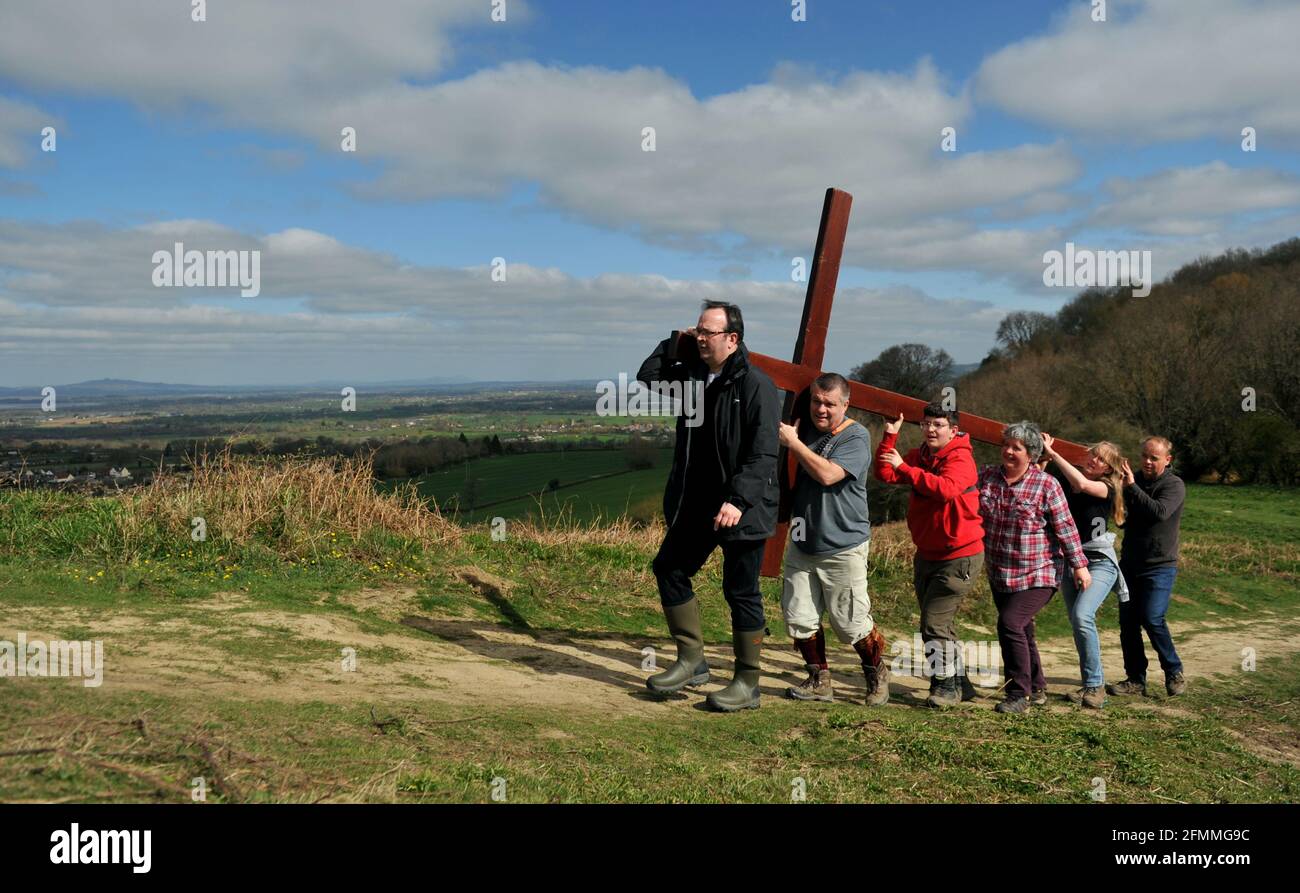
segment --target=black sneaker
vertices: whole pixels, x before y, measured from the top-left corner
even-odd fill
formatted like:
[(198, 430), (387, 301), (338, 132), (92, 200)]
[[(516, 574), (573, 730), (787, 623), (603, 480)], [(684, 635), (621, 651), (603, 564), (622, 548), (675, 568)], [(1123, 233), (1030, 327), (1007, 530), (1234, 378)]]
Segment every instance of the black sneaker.
[(935, 687), (933, 692), (927, 699), (927, 703), (930, 707), (941, 708), (955, 707), (961, 703), (961, 693), (955, 676), (943, 678), (935, 677)]
[(1029, 700), (1023, 696), (1021, 697), (1008, 698), (998, 703), (994, 708), (996, 712), (1016, 714), (1025, 713), (1029, 708)]
[(961, 698), (963, 702), (975, 700), (978, 696), (977, 690), (966, 674), (962, 674), (958, 677), (961, 691)]
[(1176, 696), (1181, 694), (1185, 691), (1186, 685), (1184, 674), (1180, 671), (1170, 674), (1166, 674), (1166, 689), (1169, 696)]
[(1044, 706), (1047, 702), (1047, 693), (1045, 689), (1036, 689), (1031, 691), (1029, 698), (1029, 704), (1033, 706)]

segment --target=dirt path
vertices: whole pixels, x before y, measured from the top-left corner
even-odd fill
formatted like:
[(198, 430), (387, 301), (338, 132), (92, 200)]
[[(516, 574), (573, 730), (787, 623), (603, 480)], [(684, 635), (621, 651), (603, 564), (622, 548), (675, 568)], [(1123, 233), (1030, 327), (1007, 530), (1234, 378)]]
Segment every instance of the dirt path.
[[(336, 612), (296, 613), (261, 609), (240, 593), (226, 593), (159, 616), (117, 611), (106, 617), (95, 611), (66, 607), (0, 607), (0, 639), (14, 640), (20, 631), (30, 639), (87, 638), (104, 640), (104, 690), (150, 690), (170, 694), (187, 688), (220, 696), (278, 700), (381, 704), (397, 700), (489, 708), (517, 705), (646, 714), (699, 707), (702, 694), (730, 678), (731, 654), (726, 644), (706, 648), (716, 681), (694, 693), (662, 701), (646, 696), (643, 647), (654, 646), (660, 668), (672, 660), (674, 648), (666, 636), (647, 642), (612, 636), (523, 632), (484, 621), (437, 617), (419, 611), (414, 590), (370, 590), (341, 597), (360, 611), (399, 622), (410, 631), (380, 635), (364, 632), (355, 619)], [(1173, 625), (1190, 683), (1210, 674), (1242, 672), (1242, 648), (1254, 648), (1259, 663), (1300, 650), (1300, 632), (1278, 632), (1270, 621), (1233, 626)], [(1078, 687), (1077, 658), (1071, 638), (1040, 642), (1050, 692), (1063, 694)], [(778, 697), (803, 675), (802, 663), (784, 641), (764, 651), (763, 695)], [(847, 647), (834, 645), (831, 659), (840, 699), (861, 704), (863, 693), (855, 656)], [(897, 704), (921, 699), (928, 688), (927, 678), (895, 675), (892, 690)], [(1117, 632), (1103, 631), (1103, 658), (1109, 679), (1119, 678), (1121, 667)], [(344, 648), (356, 649), (355, 671), (344, 670)], [(995, 687), (983, 688), (985, 705), (998, 696)], [(1161, 676), (1153, 659), (1152, 680), (1158, 690)], [(1152, 700), (1152, 709), (1177, 709)]]

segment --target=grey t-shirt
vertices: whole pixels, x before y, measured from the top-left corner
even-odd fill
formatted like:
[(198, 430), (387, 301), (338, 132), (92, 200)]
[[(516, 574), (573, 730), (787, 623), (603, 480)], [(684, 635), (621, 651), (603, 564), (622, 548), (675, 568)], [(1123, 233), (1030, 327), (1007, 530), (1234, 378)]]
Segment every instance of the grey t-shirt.
[(869, 433), (861, 424), (854, 422), (835, 435), (813, 431), (815, 438), (806, 442), (811, 450), (844, 468), (846, 476), (832, 486), (824, 486), (813, 479), (799, 466), (794, 485), (792, 507), (792, 537), (795, 531), (793, 524), (795, 518), (802, 518), (803, 540), (794, 539), (796, 546), (806, 554), (822, 556), (857, 547), (870, 538), (866, 475), (872, 456)]

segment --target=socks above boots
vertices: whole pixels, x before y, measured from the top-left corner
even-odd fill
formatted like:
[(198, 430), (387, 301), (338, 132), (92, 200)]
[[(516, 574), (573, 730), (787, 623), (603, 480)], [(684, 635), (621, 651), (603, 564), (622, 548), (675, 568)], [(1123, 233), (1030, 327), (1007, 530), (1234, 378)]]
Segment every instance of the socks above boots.
[(878, 626), (874, 626), (868, 635), (854, 643), (853, 647), (860, 657), (863, 669), (866, 686), (866, 703), (870, 706), (877, 706), (887, 703), (889, 698), (889, 682), (890, 674), (888, 664), (884, 661), (885, 641)]
[(828, 669), (824, 629), (819, 627), (814, 636), (804, 639), (795, 639), (793, 643), (795, 649), (802, 657), (806, 665), (826, 670)]
[(804, 639), (795, 639), (793, 643), (795, 649), (802, 657), (809, 675), (800, 685), (787, 688), (787, 696), (799, 700), (834, 701), (833, 686), (826, 658), (824, 630), (820, 626), (814, 636)]

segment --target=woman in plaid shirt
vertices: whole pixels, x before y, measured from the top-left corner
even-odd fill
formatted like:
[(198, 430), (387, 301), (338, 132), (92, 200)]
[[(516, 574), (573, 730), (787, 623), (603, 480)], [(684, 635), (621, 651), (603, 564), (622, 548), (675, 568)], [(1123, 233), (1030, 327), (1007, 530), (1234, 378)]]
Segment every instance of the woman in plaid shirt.
[(1035, 465), (1043, 450), (1043, 440), (1038, 426), (1024, 420), (1008, 426), (1003, 432), (1002, 463), (981, 468), (977, 484), (984, 527), (985, 564), (999, 616), (998, 631), (1006, 677), (1005, 700), (997, 705), (997, 712), (1022, 713), (1032, 704), (1046, 703), (1046, 683), (1036, 645), (1034, 617), (1048, 603), (1059, 584), (1067, 559), (1080, 592), (1092, 582), (1079, 535), (1060, 483)]

